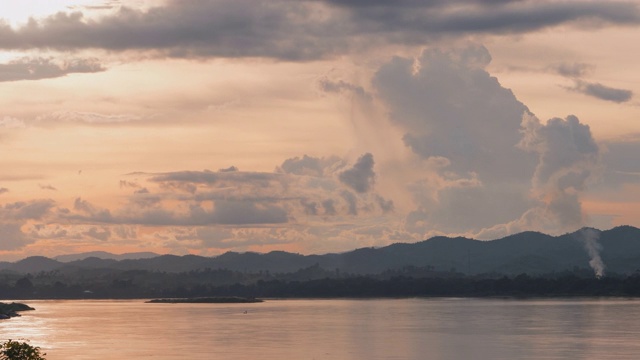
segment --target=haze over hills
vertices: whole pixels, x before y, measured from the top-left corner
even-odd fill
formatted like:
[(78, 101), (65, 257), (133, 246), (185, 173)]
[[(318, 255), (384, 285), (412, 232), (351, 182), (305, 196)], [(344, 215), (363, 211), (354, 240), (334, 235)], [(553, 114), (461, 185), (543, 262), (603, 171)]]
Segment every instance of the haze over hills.
[(156, 257), (160, 255), (152, 252), (139, 252), (120, 254), (115, 254), (103, 251), (95, 251), (93, 252), (87, 252), (83, 253), (62, 255), (54, 257), (53, 259), (62, 262), (69, 262), (86, 259), (86, 258), (93, 257), (102, 259), (123, 260), (131, 260), (149, 258)]
[(586, 234), (591, 233), (597, 241), (595, 248), (601, 248), (598, 253), (608, 273), (631, 274), (640, 269), (640, 229), (629, 226), (623, 226), (605, 231), (584, 229), (557, 237), (535, 232), (525, 232), (490, 241), (481, 241), (465, 238), (436, 237), (417, 243), (399, 243), (380, 248), (363, 248), (340, 254), (304, 255), (276, 251), (265, 254), (229, 252), (216, 257), (161, 255), (146, 253), (116, 255), (105, 253), (90, 253), (60, 256), (55, 259), (40, 257), (30, 257), (14, 263), (0, 262), (0, 270), (24, 273), (35, 273), (43, 271), (76, 271), (84, 269), (137, 270), (168, 272), (185, 272), (203, 269), (225, 269), (244, 272), (255, 272), (288, 273), (315, 266), (327, 270), (355, 274), (376, 274), (389, 270), (395, 270), (407, 267), (425, 267), (441, 272), (447, 271), (473, 275), (480, 274), (496, 274), (513, 275), (523, 273), (534, 275), (589, 268), (592, 257), (587, 250)]

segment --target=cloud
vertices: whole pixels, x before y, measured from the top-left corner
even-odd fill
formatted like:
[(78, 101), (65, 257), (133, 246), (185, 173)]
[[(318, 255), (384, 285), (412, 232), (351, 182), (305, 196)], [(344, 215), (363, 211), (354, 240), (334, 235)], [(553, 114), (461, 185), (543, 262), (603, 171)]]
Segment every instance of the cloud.
[(357, 192), (362, 193), (368, 192), (372, 187), (375, 181), (375, 173), (373, 170), (374, 162), (372, 153), (366, 153), (359, 158), (353, 166), (353, 167), (340, 173), (338, 177), (341, 182)]
[(476, 44), (461, 48), (444, 50), (435, 48), (426, 50), (416, 59), (395, 57), (379, 68), (372, 81), (377, 95), (387, 106), (391, 123), (404, 132), (404, 144), (420, 158), (415, 163), (406, 165), (411, 173), (423, 175), (410, 178), (400, 176), (395, 180), (405, 183), (416, 207), (408, 221), (413, 229), (436, 229), (450, 233), (462, 233), (510, 221), (532, 207), (528, 192), (537, 161), (536, 156), (518, 147), (522, 137), (521, 124), (523, 115), (530, 110), (485, 70), (492, 58), (485, 48)]
[(336, 215), (337, 213), (333, 199), (327, 199), (321, 202), (324, 210), (325, 215)]
[(550, 68), (560, 75), (566, 77), (575, 78), (579, 78), (584, 76), (593, 70), (593, 65), (588, 64), (584, 63), (560, 63), (551, 66)]
[(331, 80), (327, 78), (323, 78), (318, 81), (321, 90), (328, 93), (342, 93), (346, 92), (357, 96), (363, 99), (367, 100), (371, 100), (372, 96), (361, 86), (350, 83), (343, 80)]
[(216, 201), (214, 210), (212, 214), (212, 223), (227, 225), (265, 224), (280, 224), (288, 222), (287, 212), (282, 208), (274, 205), (260, 205), (247, 201)]
[(632, 99), (634, 93), (630, 90), (613, 88), (597, 83), (593, 83), (580, 80), (576, 80), (574, 86), (568, 89), (602, 100), (618, 103), (623, 103)]
[(3, 187), (1, 188), (0, 189), (0, 195), (9, 192), (9, 189)]
[(343, 167), (345, 164), (344, 160), (337, 157), (320, 158), (309, 156), (305, 154), (303, 157), (297, 157), (286, 159), (280, 166), (276, 168), (276, 172), (299, 175), (322, 177), (333, 172), (337, 169)]
[(49, 213), (54, 208), (55, 204), (54, 200), (43, 199), (39, 200), (35, 200), (23, 202), (18, 202), (6, 204), (0, 208), (0, 219), (15, 220), (37, 220), (41, 219)]
[(102, 241), (107, 241), (111, 236), (111, 232), (109, 229), (105, 228), (100, 229), (96, 227), (91, 227), (88, 231), (84, 232), (83, 231), (83, 235)]
[(25, 26), (15, 29), (6, 24), (0, 26), (0, 49), (11, 50), (51, 49), (62, 51), (101, 49), (109, 51), (143, 51), (171, 57), (261, 57), (291, 60), (312, 60), (348, 52), (352, 49), (382, 44), (423, 44), (431, 39), (443, 36), (462, 36), (474, 33), (523, 33), (564, 24), (575, 24), (592, 26), (638, 24), (640, 17), (637, 3), (617, 1), (599, 2), (581, 0), (568, 2), (510, 1), (373, 1), (369, 2), (357, 1), (228, 0), (206, 1), (184, 1), (172, 0), (165, 5), (143, 10), (121, 7), (119, 11), (97, 19), (85, 17), (81, 12), (59, 13), (38, 21), (31, 19)]
[(43, 220), (52, 216), (52, 210), (55, 206), (55, 201), (47, 199), (40, 199), (26, 202), (17, 202), (5, 204), (0, 207), (0, 244), (0, 250), (17, 250), (35, 241), (31, 237), (26, 235), (22, 230), (23, 226), (33, 222)]
[(24, 234), (21, 229), (21, 224), (17, 223), (2, 223), (0, 226), (0, 237), (3, 241), (0, 241), (0, 250), (5, 251), (17, 250), (23, 247), (28, 244), (34, 242), (28, 238)]
[(56, 190), (58, 189), (49, 184), (38, 184), (39, 188), (43, 190), (58, 191)]
[(343, 190), (340, 194), (341, 197), (346, 201), (347, 205), (348, 213), (351, 215), (358, 215), (358, 210), (357, 199), (355, 195), (351, 192), (346, 190)]
[(593, 138), (589, 126), (581, 123), (576, 116), (569, 116), (565, 119), (553, 118), (544, 125), (535, 117), (528, 116), (523, 120), (524, 134), (521, 146), (526, 149), (537, 153), (539, 157), (539, 162), (536, 168), (532, 183), (532, 195), (544, 204), (545, 217), (555, 223), (552, 227), (567, 230), (571, 230), (586, 225), (586, 219), (581, 207), (580, 196), (586, 189), (588, 181), (593, 178), (600, 166), (600, 150)]
[(101, 72), (107, 70), (95, 59), (74, 59), (59, 64), (51, 58), (44, 58), (40, 57), (30, 58), (26, 57), (4, 64), (0, 64), (0, 82), (18, 81), (25, 80), (37, 80), (62, 77), (74, 73), (92, 73)]
[(105, 114), (93, 112), (63, 111), (57, 111), (49, 114), (39, 116), (35, 119), (35, 123), (44, 125), (64, 123), (76, 123), (100, 125), (119, 124), (133, 123), (142, 121), (144, 118), (140, 116), (132, 114)]
[[(446, 50), (434, 49), (426, 50), (417, 59), (395, 58), (381, 66), (372, 81), (378, 95), (387, 105), (391, 122), (405, 131), (404, 142), (420, 159), (412, 168), (425, 168), (422, 177), (407, 183), (416, 207), (405, 216), (405, 229), (411, 232), (461, 234), (483, 238), (494, 238), (525, 230), (537, 230), (557, 233), (587, 225), (588, 219), (582, 208), (582, 200), (588, 185), (594, 182), (602, 171), (601, 154), (588, 126), (580, 122), (577, 117), (555, 118), (543, 123), (507, 89), (485, 70), (491, 58), (486, 48), (471, 45), (464, 48)], [(581, 65), (566, 71), (581, 75)]]
[(1, 118), (0, 119), (0, 128), (13, 129), (25, 128), (26, 126), (25, 122), (19, 119), (13, 117), (5, 116)]
[(222, 168), (217, 171), (221, 172), (235, 172), (240, 170), (238, 168), (234, 166), (231, 166), (227, 168)]

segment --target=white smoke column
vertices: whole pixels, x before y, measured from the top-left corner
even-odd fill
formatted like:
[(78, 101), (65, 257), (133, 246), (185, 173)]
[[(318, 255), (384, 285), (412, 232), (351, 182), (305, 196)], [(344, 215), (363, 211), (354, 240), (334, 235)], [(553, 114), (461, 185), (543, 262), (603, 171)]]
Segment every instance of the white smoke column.
[(594, 271), (597, 278), (602, 278), (605, 274), (605, 266), (601, 258), (600, 253), (602, 248), (598, 241), (599, 237), (598, 232), (593, 229), (587, 228), (583, 228), (580, 232), (582, 236), (581, 236), (585, 246), (585, 248), (589, 255), (590, 259), (589, 264)]

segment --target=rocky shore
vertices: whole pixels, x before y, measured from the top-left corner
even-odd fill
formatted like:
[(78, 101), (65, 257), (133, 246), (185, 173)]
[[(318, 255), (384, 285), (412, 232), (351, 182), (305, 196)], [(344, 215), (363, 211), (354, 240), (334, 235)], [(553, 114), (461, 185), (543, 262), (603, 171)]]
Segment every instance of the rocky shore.
[(14, 317), (20, 316), (19, 312), (24, 311), (35, 310), (35, 309), (25, 304), (21, 303), (11, 302), (13, 303), (0, 303), (0, 320), (7, 319)]

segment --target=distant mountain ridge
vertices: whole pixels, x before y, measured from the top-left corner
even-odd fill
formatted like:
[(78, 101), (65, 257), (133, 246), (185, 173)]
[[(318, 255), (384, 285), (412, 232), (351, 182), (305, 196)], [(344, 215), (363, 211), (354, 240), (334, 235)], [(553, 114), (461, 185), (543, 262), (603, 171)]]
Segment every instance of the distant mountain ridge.
[[(161, 255), (150, 253), (141, 253), (117, 255), (101, 252), (61, 256), (54, 259), (36, 256), (27, 258), (14, 263), (0, 262), (0, 270), (24, 273), (58, 270), (70, 271), (82, 269), (141, 270), (168, 272), (184, 272), (202, 269), (225, 269), (244, 272), (261, 272), (282, 273), (293, 272), (316, 265), (327, 270), (356, 274), (374, 274), (406, 267), (428, 267), (438, 271), (450, 271), (468, 274), (484, 274), (488, 273), (511, 275), (523, 273), (542, 274), (570, 270), (575, 268), (584, 269), (589, 268), (589, 255), (585, 249), (584, 229), (560, 236), (552, 236), (536, 232), (525, 232), (490, 241), (482, 241), (459, 237), (436, 237), (416, 243), (398, 243), (379, 248), (363, 248), (339, 254), (303, 255), (278, 251), (262, 254), (249, 252), (245, 253), (228, 252), (216, 257)], [(608, 272), (627, 274), (634, 273), (640, 269), (640, 229), (629, 226), (620, 226), (607, 231), (592, 230), (598, 237), (598, 242), (601, 247), (600, 254)]]
[(149, 258), (160, 256), (159, 254), (151, 252), (139, 252), (120, 254), (115, 254), (103, 251), (95, 251), (91, 252), (87, 252), (83, 253), (62, 255), (54, 257), (53, 259), (60, 262), (70, 262), (74, 261), (81, 260), (92, 257), (103, 259), (122, 260), (131, 260)]

